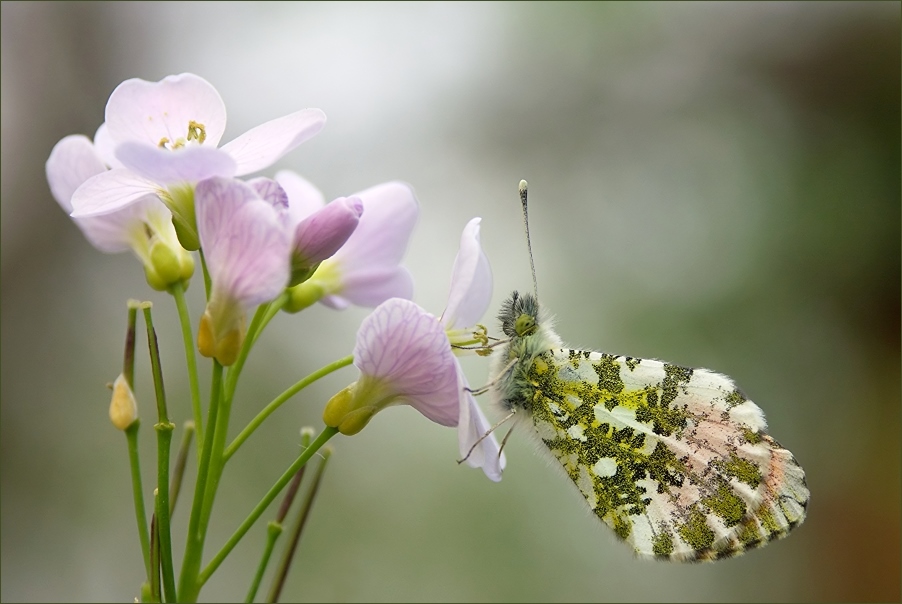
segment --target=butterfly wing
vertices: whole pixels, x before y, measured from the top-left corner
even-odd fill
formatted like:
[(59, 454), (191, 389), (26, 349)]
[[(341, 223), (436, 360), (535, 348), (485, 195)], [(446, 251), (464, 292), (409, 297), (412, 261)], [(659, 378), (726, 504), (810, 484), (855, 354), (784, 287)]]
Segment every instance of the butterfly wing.
[(554, 349), (536, 356), (526, 374), (533, 397), (528, 405), (537, 434), (583, 494), (594, 513), (635, 549), (637, 555), (682, 561), (711, 560), (734, 555), (784, 536), (803, 521), (809, 496), (803, 471), (790, 453), (764, 432), (766, 425), (762, 411), (744, 396), (728, 377), (703, 369), (689, 369), (656, 361), (565, 349)]

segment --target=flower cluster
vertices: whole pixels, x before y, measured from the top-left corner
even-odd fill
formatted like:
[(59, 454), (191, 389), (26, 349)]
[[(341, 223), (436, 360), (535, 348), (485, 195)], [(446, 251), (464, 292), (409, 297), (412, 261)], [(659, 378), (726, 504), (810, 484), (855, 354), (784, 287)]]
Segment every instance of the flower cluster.
[(499, 481), (504, 461), (494, 436), (484, 437), (490, 426), (468, 390), (467, 381), (456, 358), (454, 344), (469, 340), (491, 297), (491, 271), (479, 243), (479, 218), (466, 225), (454, 267), (448, 305), (439, 319), (412, 303), (413, 283), (410, 273), (400, 264), (418, 215), (418, 203), (409, 185), (392, 181), (328, 202), (316, 187), (292, 171), (280, 171), (272, 178), (241, 179), (266, 168), (323, 129), (326, 117), (319, 109), (305, 109), (265, 123), (220, 146), (226, 123), (226, 107), (214, 86), (194, 74), (180, 74), (153, 83), (135, 78), (119, 84), (108, 100), (104, 120), (92, 140), (82, 135), (67, 136), (54, 147), (45, 168), (53, 196), (97, 249), (109, 253), (131, 250), (140, 261), (150, 287), (164, 292), (186, 287), (195, 271), (195, 251), (199, 251), (207, 287), (207, 301), (197, 333), (196, 349), (223, 366), (234, 365), (247, 344), (250, 312), (264, 303), (295, 313), (319, 302), (338, 310), (355, 304), (376, 309), (360, 326), (353, 357), (361, 378), (330, 400), (324, 414), (325, 423), (345, 434), (358, 433), (376, 412), (393, 404), (408, 403), (437, 424), (458, 427), (461, 453), (470, 465), (482, 468), (491, 479)]

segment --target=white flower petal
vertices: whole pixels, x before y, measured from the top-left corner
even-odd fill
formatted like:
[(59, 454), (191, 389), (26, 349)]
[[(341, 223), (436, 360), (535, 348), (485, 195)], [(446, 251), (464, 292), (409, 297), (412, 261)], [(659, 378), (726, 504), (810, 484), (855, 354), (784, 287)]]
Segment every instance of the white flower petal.
[(106, 107), (105, 119), (111, 137), (118, 144), (130, 141), (146, 143), (156, 147), (165, 139), (171, 143), (186, 139), (190, 122), (203, 126), (205, 137), (204, 145), (215, 148), (223, 135), (226, 123), (226, 113), (225, 106), (219, 94), (211, 84), (199, 76), (189, 73), (184, 74), (168, 76), (159, 82), (151, 82), (135, 78), (122, 82), (112, 93)]
[(160, 187), (154, 182), (140, 177), (129, 170), (122, 168), (116, 168), (98, 174), (88, 179), (74, 193), (71, 200), (73, 209), (71, 216), (75, 218), (87, 216), (107, 214), (118, 210), (149, 194), (156, 194)]
[(108, 127), (104, 123), (100, 125), (95, 133), (93, 142), (94, 142), (95, 149), (100, 158), (107, 167), (112, 168), (119, 168), (124, 167), (121, 163), (115, 156), (115, 142), (110, 135)]
[(397, 265), (402, 259), (407, 247), (411, 233), (418, 217), (418, 203), (411, 187), (402, 182), (388, 182), (353, 195), (362, 199), (364, 210), (357, 228), (347, 242), (333, 257), (341, 262), (342, 269), (347, 276), (355, 274), (359, 270), (367, 271), (375, 267), (389, 267)]
[(226, 153), (211, 146), (193, 146), (172, 150), (137, 142), (126, 142), (117, 146), (115, 153), (117, 159), (124, 165), (139, 175), (165, 185), (184, 183), (195, 183), (214, 176), (227, 177), (234, 176), (236, 167), (234, 160)]
[(406, 267), (396, 266), (379, 266), (368, 269), (359, 269), (342, 277), (342, 288), (338, 296), (357, 306), (368, 307), (374, 307), (391, 298), (401, 298), (409, 300), (413, 298), (413, 279)]
[(322, 208), (325, 204), (325, 198), (318, 188), (308, 181), (292, 171), (283, 170), (276, 173), (275, 180), (280, 184), (287, 194), (289, 202), (289, 213), (292, 225), (296, 225), (304, 219)]
[(130, 250), (137, 232), (139, 237), (145, 237), (141, 232), (145, 223), (171, 226), (171, 213), (156, 195), (147, 195), (116, 211), (107, 214), (73, 219), (93, 246), (104, 253), (117, 253)]
[(305, 109), (265, 123), (250, 130), (222, 147), (222, 150), (230, 154), (236, 162), (238, 176), (245, 175), (267, 168), (287, 153), (315, 135), (324, 127), (326, 116), (320, 109)]
[(471, 467), (482, 468), (487, 477), (496, 482), (501, 480), (503, 470), (506, 464), (506, 459), (494, 434), (486, 435), (491, 426), (472, 395), (465, 389), (469, 386), (462, 370), (458, 365), (459, 386), (460, 400), (459, 406), (460, 414), (458, 426), (458, 433), (460, 452), (462, 458), (466, 457), (466, 463)]
[(71, 199), (75, 191), (90, 178), (107, 170), (89, 139), (82, 135), (70, 135), (59, 141), (54, 147), (45, 165), (46, 175), (51, 192), (58, 203), (67, 213), (71, 213), (72, 207)]
[(460, 247), (453, 266), (450, 292), (447, 306), (442, 316), (442, 323), (449, 329), (474, 326), (486, 312), (491, 300), (493, 286), (491, 269), (488, 260), (481, 247), (479, 235), (481, 218), (472, 219), (465, 227), (461, 236)]

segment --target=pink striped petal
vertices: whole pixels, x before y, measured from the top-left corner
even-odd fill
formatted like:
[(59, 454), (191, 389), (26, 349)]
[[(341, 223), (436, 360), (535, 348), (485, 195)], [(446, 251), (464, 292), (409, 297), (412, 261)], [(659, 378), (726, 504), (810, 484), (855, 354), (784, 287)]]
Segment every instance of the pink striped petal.
[(248, 307), (274, 299), (286, 286), (289, 276), (290, 238), (272, 205), (259, 197), (251, 186), (233, 179), (211, 178), (198, 183), (195, 192), (195, 204), (198, 232), (215, 292), (239, 302)]

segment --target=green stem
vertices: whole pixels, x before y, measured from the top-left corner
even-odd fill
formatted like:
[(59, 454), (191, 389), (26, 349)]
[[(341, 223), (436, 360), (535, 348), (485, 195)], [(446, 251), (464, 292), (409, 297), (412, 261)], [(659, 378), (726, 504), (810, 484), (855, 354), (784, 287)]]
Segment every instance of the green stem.
[[(168, 515), (168, 511), (163, 508), (162, 498), (159, 495), (158, 490), (155, 490), (155, 496), (154, 501), (155, 509), (155, 513), (154, 517), (158, 540), (156, 573), (158, 582), (160, 581), (159, 575), (162, 570), (162, 593), (165, 597), (160, 599), (161, 602), (176, 602), (174, 583), (172, 572), (171, 545), (167, 545), (167, 539), (164, 535), (160, 520), (164, 515)], [(167, 576), (167, 549), (169, 550), (168, 559), (168, 579)]]
[(249, 604), (254, 602), (255, 597), (272, 554), (276, 541), (283, 531), (283, 527), (281, 523), (274, 520), (268, 523), (267, 532), (267, 538), (262, 557), (245, 600), (245, 602)]
[(289, 399), (310, 384), (335, 371), (349, 365), (353, 362), (353, 356), (349, 355), (330, 364), (307, 376), (282, 393), (262, 410), (257, 415), (241, 432), (232, 442), (224, 452), (224, 459), (228, 460), (247, 439), (262, 423), (265, 419)]
[(254, 343), (262, 332), (262, 331), (287, 302), (290, 297), (286, 289), (278, 298), (263, 306), (263, 313), (259, 327), (253, 333), (253, 337)]
[(204, 253), (202, 248), (198, 250), (201, 263), (204, 283), (205, 289), (205, 299), (209, 301), (211, 293), (211, 279), (207, 267)]
[[(139, 418), (136, 419), (125, 429), (129, 458), (134, 504), (142, 553), (146, 570), (147, 580), (150, 581), (151, 565), (151, 548), (144, 502), (138, 441), (138, 435), (140, 424)], [(134, 374), (137, 310), (143, 304), (134, 300), (129, 300), (127, 307), (127, 330), (123, 361), (123, 375), (130, 390), (134, 390)]]
[(135, 347), (137, 306), (139, 303), (135, 301), (129, 301), (128, 306), (127, 333), (123, 361), (123, 375), (129, 387), (133, 390), (134, 386)]
[[(247, 603), (253, 603), (266, 569), (276, 542), (283, 530), (283, 522), (300, 486), (306, 465), (297, 470), (287, 491), (275, 520), (269, 522), (267, 529), (267, 539), (261, 559), (246, 598)], [(310, 428), (305, 428), (301, 430), (302, 447), (307, 448), (310, 444), (314, 431)]]
[(248, 331), (256, 336), (246, 336), (234, 365), (230, 366), (224, 383), (220, 406), (214, 430), (213, 441), (205, 490), (198, 525), (198, 529), (203, 539), (206, 534), (212, 512), (213, 505), (227, 458), (224, 454), (232, 404), (239, 377), (247, 358), (256, 338), (265, 326), (267, 311), (271, 304), (259, 306)]
[(169, 421), (157, 338), (152, 321), (151, 308), (145, 308), (144, 313), (148, 337), (148, 342), (159, 420), (154, 427), (157, 433), (158, 449), (158, 466), (157, 489), (155, 496), (156, 525), (159, 535), (159, 549), (163, 583), (166, 600), (172, 602), (176, 601), (176, 594), (172, 559), (169, 492), (169, 467), (172, 433), (175, 427), (173, 423)]
[(188, 375), (191, 394), (193, 418), (197, 437), (197, 450), (199, 456), (203, 446), (203, 432), (202, 413), (195, 347), (188, 308), (185, 297), (185, 288), (184, 283), (180, 282), (170, 288), (170, 292), (173, 296), (177, 307), (180, 323), (187, 364)]
[(183, 434), (172, 477), (170, 484), (170, 517), (173, 513), (180, 492), (191, 444), (195, 430), (195, 425), (193, 421), (189, 420), (183, 424)]
[[(156, 513), (151, 518), (151, 575), (150, 580), (152, 599), (153, 602), (162, 602), (160, 578), (160, 557), (159, 534)], [(157, 508), (157, 493), (155, 489), (154, 494), (154, 508)]]
[(224, 560), (277, 496), (282, 489), (291, 481), (297, 471), (331, 438), (338, 433), (337, 428), (326, 427), (309, 448), (305, 449), (272, 487), (207, 566), (203, 569), (198, 578), (198, 584), (203, 585)]
[(138, 433), (140, 422), (137, 418), (125, 431), (127, 439), (135, 510), (140, 542), (148, 581), (150, 581), (151, 575), (150, 542), (145, 507), (143, 497), (143, 491), (138, 443)]
[(221, 364), (214, 360), (213, 365), (208, 425), (214, 433), (208, 433), (204, 445), (195, 485), (195, 489), (189, 523), (185, 553), (180, 578), (178, 593), (180, 601), (191, 602), (196, 601), (201, 585), (197, 575), (200, 570), (205, 534), (200, 531), (200, 525), (214, 441), (215, 431), (222, 394), (222, 378), (223, 368)]
[(331, 453), (330, 449), (326, 448), (323, 452), (323, 458), (318, 467), (312, 483), (302, 506), (293, 532), (291, 541), (284, 551), (280, 566), (270, 592), (268, 602), (277, 602), (283, 588), (303, 530), (305, 526), (318, 490), (326, 466)]

